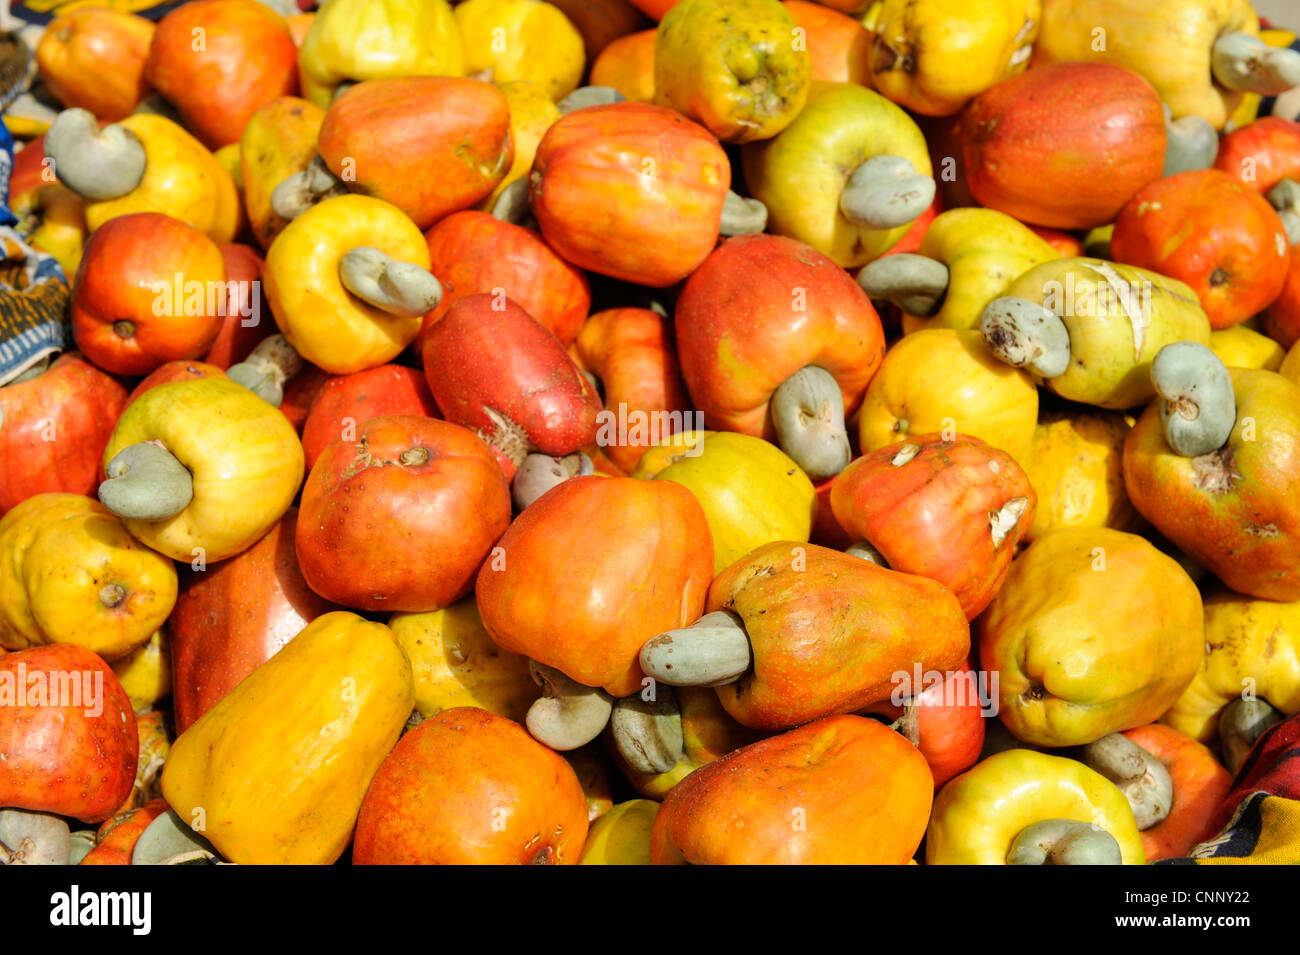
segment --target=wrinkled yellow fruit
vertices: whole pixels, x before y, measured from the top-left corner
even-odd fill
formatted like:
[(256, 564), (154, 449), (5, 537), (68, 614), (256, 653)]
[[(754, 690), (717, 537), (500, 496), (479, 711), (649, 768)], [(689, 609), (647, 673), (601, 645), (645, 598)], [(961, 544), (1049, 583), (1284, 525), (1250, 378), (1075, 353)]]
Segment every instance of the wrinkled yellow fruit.
[(1054, 413), (1045, 417), (1036, 428), (1031, 459), (1026, 471), (1039, 499), (1034, 522), (1027, 538), (1031, 542), (1054, 529), (1072, 527), (1109, 527), (1120, 530), (1134, 530), (1142, 523), (1128, 499), (1122, 471), (1124, 442), (1133, 420), (1117, 413), (1099, 412), (1089, 413)]
[(1080, 746), (1112, 733), (1153, 722), (1173, 704), (1192, 681), (1205, 651), (1201, 598), (1195, 584), (1179, 564), (1140, 536), (1106, 528), (1079, 527), (1053, 531), (1036, 541), (1014, 561), (1002, 587), (978, 622), (980, 665), (999, 674), (999, 718), (1021, 741), (1047, 747)]

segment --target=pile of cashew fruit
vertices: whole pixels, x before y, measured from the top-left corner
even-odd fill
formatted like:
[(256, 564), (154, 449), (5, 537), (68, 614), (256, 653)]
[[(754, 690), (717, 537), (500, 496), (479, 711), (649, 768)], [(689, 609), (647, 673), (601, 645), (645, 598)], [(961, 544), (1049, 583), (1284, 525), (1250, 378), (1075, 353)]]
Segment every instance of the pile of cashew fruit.
[(29, 39), (39, 80), (60, 109), (44, 129), (20, 124), (9, 199), (26, 242), (57, 260), (65, 276), (67, 341), (0, 387), (0, 864), (1139, 864), (1193, 855), (1259, 736), (1300, 709), (1300, 42), (1241, 0), (581, 0), (329, 0), (310, 10), (254, 0), (193, 0), (154, 20), (106, 7), (77, 7)]

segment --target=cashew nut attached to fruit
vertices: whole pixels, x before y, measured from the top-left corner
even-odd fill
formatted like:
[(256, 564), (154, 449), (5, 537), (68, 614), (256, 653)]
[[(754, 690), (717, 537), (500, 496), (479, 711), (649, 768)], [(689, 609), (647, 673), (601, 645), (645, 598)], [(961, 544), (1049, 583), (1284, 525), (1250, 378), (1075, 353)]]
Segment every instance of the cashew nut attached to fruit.
[(1150, 375), (1159, 399), (1159, 414), (1167, 443), (1175, 453), (1188, 457), (1195, 457), (1221, 448), (1227, 441), (1236, 420), (1235, 396), (1227, 366), (1207, 347), (1196, 342), (1180, 341), (1164, 346), (1157, 354), (1151, 365)]
[(544, 695), (532, 704), (526, 716), (526, 726), (533, 737), (552, 749), (559, 751), (567, 751), (579, 748), (597, 737), (609, 721), (613, 706), (613, 699), (602, 689), (579, 684), (557, 669), (530, 660), (530, 672), (535, 682), (542, 686)]
[(512, 479), (511, 490), (514, 507), (521, 512), (551, 489), (572, 477), (593, 475), (594, 467), (590, 459), (580, 451), (560, 458), (534, 452), (526, 455)]
[(1300, 182), (1290, 179), (1282, 179), (1267, 195), (1267, 199), (1277, 212), (1286, 231), (1288, 242), (1292, 245), (1300, 245)]
[(857, 281), (870, 298), (889, 300), (908, 314), (923, 317), (930, 317), (938, 312), (946, 295), (950, 279), (949, 269), (943, 263), (925, 256), (911, 253), (900, 253), (881, 257), (864, 267), (857, 276)]
[(860, 558), (883, 568), (889, 569), (888, 563), (882, 554), (871, 544), (867, 541), (863, 540), (854, 543), (844, 550), (846, 554)]
[(626, 101), (626, 97), (614, 88), (605, 86), (584, 86), (578, 88), (557, 102), (557, 107), (562, 115), (573, 111), (591, 106), (606, 105)]
[(643, 672), (659, 682), (675, 686), (717, 686), (736, 682), (750, 669), (752, 654), (748, 636), (743, 623), (737, 615), (725, 610), (708, 613), (687, 627), (674, 629), (653, 637), (642, 646), (639, 659)]
[(670, 686), (656, 686), (654, 700), (647, 701), (638, 695), (615, 700), (609, 726), (619, 753), (635, 772), (645, 775), (656, 775), (669, 771), (674, 768), (683, 756), (683, 733), (680, 709)]
[(51, 814), (10, 808), (0, 810), (0, 865), (67, 865), (71, 863), (71, 836), (69, 826), (63, 819)]
[(285, 384), (300, 372), (304, 363), (300, 355), (281, 334), (274, 334), (260, 342), (244, 361), (231, 366), (226, 373), (230, 379), (244, 386), (275, 407), (279, 407), (282, 401)]
[(1169, 107), (1165, 105), (1167, 141), (1163, 174), (1166, 177), (1185, 171), (1209, 169), (1213, 164), (1217, 156), (1219, 141), (1217, 132), (1211, 123), (1197, 115), (1186, 116), (1174, 121)]
[(193, 499), (193, 479), (188, 469), (160, 443), (147, 441), (128, 446), (115, 455), (106, 468), (107, 480), (100, 484), (98, 494), (100, 502), (119, 517), (148, 521), (166, 520), (184, 511)]
[(919, 173), (910, 160), (894, 155), (878, 155), (859, 165), (850, 176), (840, 196), (839, 207), (845, 218), (856, 225), (874, 229), (890, 229), (908, 224), (922, 214), (933, 202), (936, 190), (934, 178)]
[(413, 263), (396, 261), (376, 247), (360, 246), (345, 252), (339, 267), (340, 278), (346, 289), (369, 304), (391, 314), (407, 317), (421, 316), (433, 310), (440, 302), (442, 295), (442, 285), (429, 271)]
[(535, 221), (532, 215), (529, 191), (529, 181), (527, 177), (519, 177), (504, 188), (493, 205), (490, 213), (494, 218), (511, 224), (528, 227), (535, 227)]
[(1146, 830), (1160, 823), (1168, 816), (1173, 800), (1173, 783), (1168, 770), (1164, 763), (1148, 751), (1119, 733), (1111, 733), (1084, 747), (1081, 758), (1084, 763), (1115, 783), (1131, 805), (1138, 830)]
[(1048, 819), (1034, 823), (1022, 829), (1013, 842), (1006, 859), (1008, 865), (1122, 865), (1122, 855), (1117, 841), (1105, 830), (1088, 823), (1069, 819)]
[(85, 109), (71, 108), (63, 111), (56, 117), (45, 136), (44, 144), (45, 156), (53, 161), (55, 175), (69, 188), (87, 199), (99, 201), (118, 198), (132, 192), (142, 180), (147, 166), (147, 156), (143, 145), (135, 133), (118, 124), (110, 124), (101, 130), (95, 116)]
[(743, 197), (729, 189), (724, 200), (719, 230), (719, 236), (732, 236), (758, 234), (763, 232), (767, 226), (768, 212), (766, 205), (757, 199)]
[(1225, 707), (1219, 718), (1219, 735), (1225, 765), (1235, 776), (1259, 737), (1272, 726), (1282, 721), (1284, 715), (1266, 701), (1258, 699), (1237, 699)]
[(812, 481), (817, 482), (836, 475), (848, 465), (852, 455), (844, 419), (843, 397), (836, 379), (821, 367), (809, 365), (794, 373), (777, 388), (770, 401), (770, 412), (780, 446), (805, 472)]
[(1300, 84), (1300, 53), (1286, 48), (1272, 47), (1257, 37), (1238, 32), (1221, 35), (1212, 47), (1211, 62), (1213, 75), (1218, 83), (1229, 90), (1259, 94), (1263, 96), (1276, 96)]
[(989, 303), (981, 314), (980, 330), (987, 344), (999, 359), (1016, 367), (1027, 368), (1039, 377), (1050, 378), (1063, 374), (1068, 369), (1070, 358), (1070, 340), (1068, 330), (1060, 317), (1040, 304), (1016, 297), (1000, 297)]
[(270, 200), (271, 209), (278, 216), (287, 221), (292, 220), (325, 199), (348, 194), (342, 181), (333, 175), (320, 155), (315, 155), (304, 170), (287, 177), (278, 184), (272, 192)]

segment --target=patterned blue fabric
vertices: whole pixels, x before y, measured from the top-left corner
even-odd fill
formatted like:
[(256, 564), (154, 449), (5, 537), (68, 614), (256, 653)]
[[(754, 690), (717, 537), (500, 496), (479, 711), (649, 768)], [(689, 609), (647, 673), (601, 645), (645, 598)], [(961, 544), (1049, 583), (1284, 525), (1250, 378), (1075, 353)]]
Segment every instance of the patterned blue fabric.
[(13, 166), (13, 139), (6, 127), (0, 122), (0, 385), (5, 384), (45, 357), (54, 355), (68, 347), (71, 338), (67, 316), (70, 293), (62, 268), (52, 255), (33, 249), (13, 227), (18, 221), (8, 204), (9, 184)]

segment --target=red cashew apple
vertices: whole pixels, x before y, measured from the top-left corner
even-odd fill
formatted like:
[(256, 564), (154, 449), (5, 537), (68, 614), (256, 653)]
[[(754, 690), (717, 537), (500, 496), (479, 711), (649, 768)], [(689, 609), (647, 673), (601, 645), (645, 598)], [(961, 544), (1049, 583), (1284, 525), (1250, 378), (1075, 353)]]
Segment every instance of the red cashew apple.
[(510, 297), (566, 345), (572, 342), (590, 309), (590, 292), (585, 274), (555, 253), (536, 231), (506, 222), (478, 210), (465, 210), (443, 218), (425, 233), (431, 260), (430, 270), (442, 285), (443, 295), (437, 307), (427, 315), (415, 348), (418, 352), (429, 327), (442, 318), (456, 301), (471, 294), (491, 292)]
[(94, 232), (88, 241), (73, 283), (71, 308), (73, 332), (79, 349), (100, 368), (119, 375), (148, 375), (166, 361), (197, 358), (210, 348), (221, 330), (226, 303), (226, 269), (220, 249), (208, 236), (179, 220), (159, 213), (147, 212), (114, 217)]
[(641, 103), (621, 102), (575, 110), (557, 120), (546, 132), (538, 146), (529, 183), (532, 209), (548, 244), (575, 266), (619, 279), (653, 287), (668, 287), (691, 275), (716, 244), (731, 176), (726, 154), (710, 131), (668, 108)]
[(455, 76), (410, 76), (362, 81), (339, 95), (327, 110), (318, 135), (318, 150), (331, 171), (356, 191), (390, 202), (408, 215), (421, 230), (450, 214), (471, 207), (488, 196), (510, 168), (514, 153), (507, 100), (491, 83)]
[(476, 431), (496, 452), (508, 479), (531, 450), (554, 456), (567, 455), (595, 442), (600, 398), (556, 337), (512, 300), (483, 292), (460, 300), (426, 334), (422, 351), (424, 372), (437, 405), (446, 419)]
[(871, 379), (883, 360), (885, 345), (880, 319), (863, 289), (833, 261), (806, 245), (786, 237), (763, 234), (730, 238), (721, 244), (687, 280), (675, 309), (676, 338), (682, 373), (696, 408), (703, 412), (706, 427), (775, 439), (777, 433), (767, 410), (776, 388), (801, 369), (814, 364), (833, 375), (840, 388), (846, 417), (857, 409)]
[(441, 417), (423, 375), (419, 370), (392, 364), (386, 364), (365, 371), (330, 378), (313, 402), (302, 431), (302, 437), (306, 466), (310, 470), (328, 445), (338, 439), (355, 442), (358, 427), (375, 418), (388, 415), (412, 415), (437, 418)]
[(856, 540), (865, 540), (878, 550), (892, 569), (937, 580), (955, 593), (968, 620), (973, 620), (991, 601), (1007, 575), (1017, 544), (1032, 526), (1038, 499), (1025, 472), (1009, 454), (968, 435), (945, 441), (937, 434), (929, 434), (873, 451), (854, 461), (836, 478), (830, 497), (836, 520)]
[(201, 568), (181, 566), (179, 594), (166, 626), (172, 661), (172, 694), (177, 732), (183, 732), (236, 686), (245, 677), (272, 656), (317, 617), (340, 608), (311, 591), (301, 574), (294, 546), (298, 512), (292, 507), (259, 542), (236, 556)]
[(901, 672), (909, 673), (918, 660), (924, 670), (956, 668), (971, 649), (968, 624), (951, 590), (927, 578), (881, 568), (863, 559), (815, 545), (780, 541), (763, 545), (719, 574), (710, 586), (707, 611), (729, 611), (740, 618), (751, 647), (752, 668), (736, 681), (716, 688), (724, 709), (741, 724), (758, 729), (784, 729), (834, 714), (849, 713), (891, 697)]
[(135, 715), (129, 699), (111, 668), (94, 652), (73, 644), (59, 644), (5, 654), (0, 662), (0, 806), (54, 813), (90, 822), (104, 821), (124, 802), (133, 787), (138, 759), (138, 741)]
[(1162, 178), (1166, 145), (1166, 130), (1160, 96), (1146, 79), (1125, 68), (1105, 62), (1043, 64), (997, 83), (973, 99), (962, 113), (959, 135), (969, 190), (981, 205), (1004, 212), (1028, 224), (1064, 229), (1088, 229), (1111, 222), (1130, 198), (1146, 185)]
[(0, 515), (36, 494), (54, 492), (92, 494), (99, 482), (100, 460), (127, 398), (125, 387), (74, 353), (66, 353), (55, 360), (46, 371), (33, 378), (0, 387), (0, 459), (6, 463), (0, 469)]
[(228, 243), (219, 246), (226, 269), (227, 285), (226, 306), (222, 325), (215, 340), (203, 357), (205, 361), (224, 370), (235, 364), (244, 361), (262, 339), (276, 332), (276, 327), (261, 290), (261, 276), (265, 262), (252, 247), (244, 244)]
[(642, 645), (658, 633), (690, 623), (701, 614), (713, 567), (712, 539), (702, 506), (688, 489), (669, 481), (645, 481), (628, 478), (587, 476), (571, 478), (541, 496), (515, 519), (500, 541), (499, 550), (482, 566), (475, 591), (484, 628), (501, 647), (560, 670), (582, 685), (603, 687), (613, 696), (626, 696), (641, 688), (643, 675), (637, 658)]
[(177, 108), (187, 127), (212, 150), (238, 141), (252, 113), (278, 96), (295, 94), (298, 88), (297, 50), (285, 19), (264, 4), (248, 0), (199, 0), (181, 5), (158, 21), (145, 68), (145, 78)]
[(323, 451), (304, 485), (296, 534), (296, 550), (303, 576), (315, 593), (345, 606), (370, 611), (431, 611), (448, 606), (473, 590), (475, 573), (510, 521), (511, 503), (508, 484), (488, 447), (465, 428), (435, 418), (392, 414), (359, 425), (355, 442), (337, 439)]

